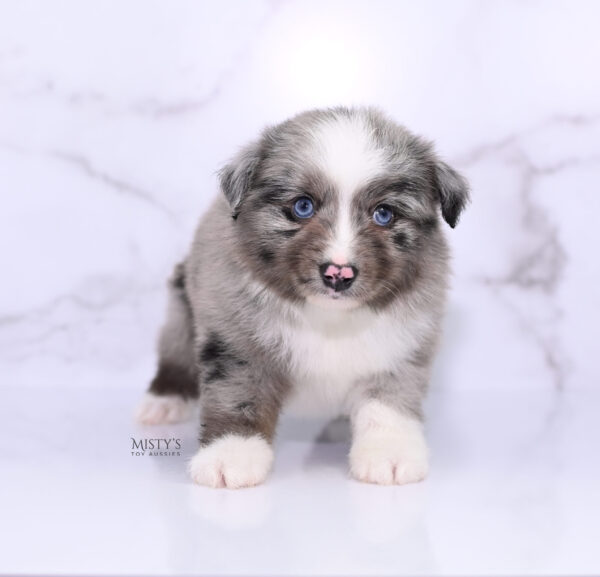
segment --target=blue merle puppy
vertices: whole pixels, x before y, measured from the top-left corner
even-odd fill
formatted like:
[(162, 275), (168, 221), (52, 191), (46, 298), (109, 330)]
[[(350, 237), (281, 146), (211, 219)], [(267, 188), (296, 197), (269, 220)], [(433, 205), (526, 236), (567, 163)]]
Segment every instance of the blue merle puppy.
[(444, 309), (450, 257), (440, 216), (453, 228), (468, 200), (467, 181), (434, 154), (433, 147), (373, 108), (340, 108), (308, 111), (264, 131), (258, 139), (245, 147), (220, 173), (221, 193), (201, 220), (187, 258), (177, 266), (171, 280), (168, 316), (160, 337), (158, 371), (138, 411), (138, 420), (145, 424), (172, 423), (189, 417), (191, 405), (199, 398), (201, 407), (200, 448), (188, 467), (193, 480), (203, 486), (237, 488), (264, 482), (273, 463), (272, 444), (280, 412), (290, 406), (305, 412), (325, 411), (350, 416), (353, 436), (349, 460), (351, 475), (361, 481), (383, 484), (401, 484), (422, 480), (428, 471), (428, 453), (423, 431), (422, 401), (426, 391)]

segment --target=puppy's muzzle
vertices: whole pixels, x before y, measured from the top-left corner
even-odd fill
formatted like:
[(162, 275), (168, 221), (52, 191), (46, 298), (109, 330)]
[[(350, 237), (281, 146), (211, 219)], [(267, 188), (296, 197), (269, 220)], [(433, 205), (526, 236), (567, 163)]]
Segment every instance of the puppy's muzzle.
[(319, 268), (322, 280), (327, 287), (332, 289), (336, 292), (341, 292), (349, 289), (355, 280), (358, 274), (358, 269), (351, 265), (339, 265), (331, 263), (324, 263)]

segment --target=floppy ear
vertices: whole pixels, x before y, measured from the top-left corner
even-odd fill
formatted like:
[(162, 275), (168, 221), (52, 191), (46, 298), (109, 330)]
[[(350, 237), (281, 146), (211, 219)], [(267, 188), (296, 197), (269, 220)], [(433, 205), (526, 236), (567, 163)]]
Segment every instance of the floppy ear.
[(244, 147), (225, 167), (219, 171), (219, 176), (221, 188), (232, 209), (232, 217), (236, 218), (242, 201), (248, 191), (251, 187), (257, 169), (261, 159), (261, 149), (260, 142), (254, 142)]
[(444, 162), (438, 160), (435, 165), (435, 179), (441, 205), (442, 214), (447, 223), (454, 229), (459, 219), (461, 213), (470, 199), (469, 191), (469, 187), (466, 179)]

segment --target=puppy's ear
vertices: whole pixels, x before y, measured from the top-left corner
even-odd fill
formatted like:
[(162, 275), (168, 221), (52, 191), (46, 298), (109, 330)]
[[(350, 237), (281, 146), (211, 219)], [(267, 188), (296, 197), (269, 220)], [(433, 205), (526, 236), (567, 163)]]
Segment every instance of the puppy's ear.
[(469, 186), (466, 179), (444, 162), (439, 160), (435, 163), (435, 181), (441, 205), (442, 215), (450, 227), (454, 228), (458, 221), (461, 213), (470, 199), (469, 190)]
[(244, 147), (226, 166), (219, 171), (219, 176), (221, 188), (232, 209), (232, 216), (236, 218), (241, 204), (246, 194), (251, 187), (257, 169), (261, 160), (261, 147), (260, 142), (254, 142)]

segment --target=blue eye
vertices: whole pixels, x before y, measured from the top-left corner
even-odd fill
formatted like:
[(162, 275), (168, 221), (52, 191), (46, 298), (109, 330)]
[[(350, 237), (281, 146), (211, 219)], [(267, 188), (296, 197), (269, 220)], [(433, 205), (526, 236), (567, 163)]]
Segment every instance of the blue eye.
[(373, 218), (376, 223), (381, 226), (385, 226), (389, 224), (393, 218), (393, 214), (392, 210), (388, 207), (384, 205), (379, 205), (375, 210), (374, 215), (373, 213)]
[(300, 197), (295, 203), (293, 208), (295, 215), (299, 218), (303, 219), (310, 218), (314, 213), (314, 207), (313, 203), (311, 199), (307, 197)]

